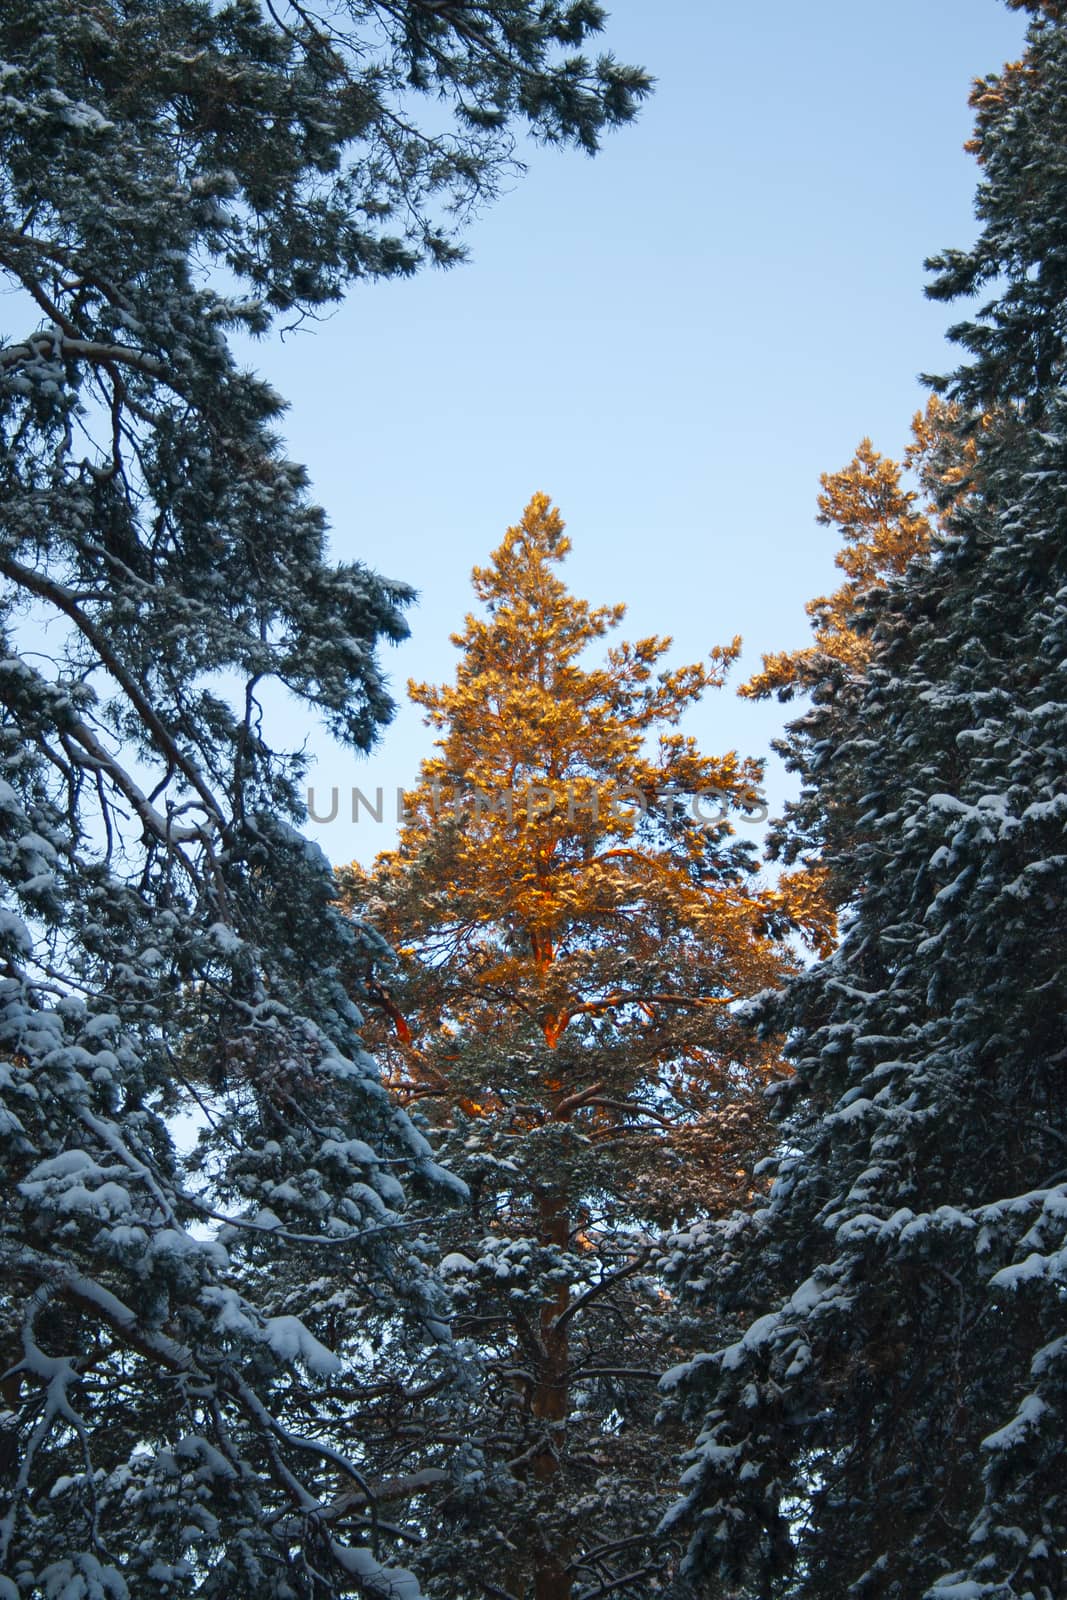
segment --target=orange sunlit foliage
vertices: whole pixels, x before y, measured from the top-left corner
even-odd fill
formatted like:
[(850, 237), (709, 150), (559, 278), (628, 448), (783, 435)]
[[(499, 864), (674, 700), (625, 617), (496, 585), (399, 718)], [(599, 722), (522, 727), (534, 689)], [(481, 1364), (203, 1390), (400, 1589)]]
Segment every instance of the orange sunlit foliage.
[[(445, 1260), (480, 1264), (466, 1271), (457, 1334), (474, 1340), (503, 1384), (486, 1388), (481, 1434), (502, 1441), (498, 1475), (515, 1486), (506, 1494), (514, 1568), (508, 1591), (561, 1600), (574, 1588), (560, 1553), (580, 1545), (589, 1487), (583, 1465), (603, 1447), (604, 1426), (626, 1441), (642, 1496), (663, 1474), (654, 1377), (675, 1358), (669, 1303), (648, 1273), (647, 1229), (747, 1201), (765, 1182), (753, 1170), (771, 1146), (764, 1088), (784, 1070), (775, 1040), (759, 1038), (738, 1016), (738, 1003), (780, 982), (796, 963), (791, 933), (823, 941), (823, 907), (761, 881), (746, 815), (760, 807), (761, 764), (732, 753), (708, 756), (689, 730), (704, 695), (721, 686), (740, 646), (736, 640), (699, 663), (668, 667), (669, 638), (612, 642), (625, 608), (592, 606), (568, 592), (558, 572), (570, 546), (557, 510), (538, 494), (473, 581), (480, 609), (453, 638), (460, 655), (452, 684), (409, 686), (438, 739), (410, 794), (397, 849), (340, 875), (343, 900), (392, 942), (396, 967), (369, 975), (368, 1041), (397, 1091), (436, 1125), (441, 1155), (471, 1184), (471, 1217), (454, 1221)], [(536, 1538), (547, 1517), (558, 1530), (554, 1546)]]
[[(869, 438), (863, 438), (851, 463), (839, 472), (822, 474), (817, 522), (837, 530), (843, 543), (834, 560), (846, 580), (832, 595), (816, 597), (806, 605), (814, 636), (813, 644), (801, 650), (764, 655), (762, 668), (738, 690), (744, 697), (760, 699), (776, 694), (785, 701), (824, 681), (829, 661), (843, 666), (852, 674), (861, 674), (870, 656), (870, 637), (856, 626), (866, 592), (902, 575), (912, 559), (929, 548), (957, 493), (964, 488), (975, 453), (974, 443), (963, 444), (951, 431), (956, 409), (934, 395), (912, 421), (912, 439), (901, 464), (875, 450)], [(908, 488), (903, 480), (905, 469), (915, 476), (919, 488)]]
[[(818, 597), (806, 604), (814, 640), (804, 649), (764, 655), (762, 667), (738, 691), (746, 698), (788, 700), (812, 693), (825, 704), (858, 695), (875, 648), (875, 639), (863, 620), (872, 595), (903, 575), (911, 562), (931, 550), (970, 491), (976, 455), (975, 440), (958, 430), (958, 409), (935, 396), (912, 419), (912, 439), (899, 463), (875, 450), (869, 438), (863, 438), (852, 461), (841, 471), (821, 475), (817, 522), (838, 531), (842, 544), (834, 559), (846, 580), (831, 595)], [(836, 934), (836, 910), (849, 892), (847, 879), (826, 866), (822, 846), (823, 824), (803, 801), (787, 806), (787, 822), (771, 831), (771, 850), (795, 866), (780, 876), (775, 893), (781, 914), (807, 928), (811, 941), (822, 955), (832, 948)], [(794, 735), (788, 736), (776, 747), (795, 771)], [(977, 426), (987, 429), (992, 418), (983, 417)]]
[[(373, 1042), (392, 1064), (392, 1083), (447, 1120), (449, 1106), (489, 1105), (516, 1124), (581, 1117), (595, 1139), (638, 1130), (661, 1143), (676, 1124), (713, 1134), (711, 1108), (756, 1094), (766, 1075), (780, 1069), (776, 1050), (738, 1025), (733, 1003), (778, 982), (792, 963), (783, 936), (796, 928), (820, 945), (827, 935), (822, 907), (760, 884), (735, 823), (759, 805), (760, 764), (731, 753), (709, 757), (679, 724), (709, 690), (721, 687), (740, 641), (711, 651), (707, 662), (667, 667), (668, 638), (604, 644), (599, 663), (589, 655), (623, 620), (623, 606), (594, 607), (568, 592), (557, 571), (570, 546), (557, 510), (539, 494), (472, 582), (482, 609), (452, 638), (460, 653), (453, 684), (408, 686), (438, 736), (436, 754), (423, 764), (418, 787), (407, 795), (399, 845), (366, 872), (354, 865), (342, 874), (343, 895), (393, 941), (399, 965), (387, 988), (373, 978), (369, 994), (381, 1007), (383, 1026)], [(552, 1071), (523, 1069), (518, 1082), (498, 1063), (487, 1080), (486, 1050), (535, 1044), (552, 1054)], [(692, 795), (714, 795), (723, 820), (705, 824), (691, 809)]]

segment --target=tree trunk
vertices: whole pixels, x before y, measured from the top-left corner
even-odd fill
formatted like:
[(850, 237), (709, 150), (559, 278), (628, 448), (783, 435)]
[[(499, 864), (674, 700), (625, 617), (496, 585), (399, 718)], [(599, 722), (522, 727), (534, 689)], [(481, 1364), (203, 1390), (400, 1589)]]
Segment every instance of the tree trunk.
[[(534, 1460), (534, 1475), (551, 1495), (551, 1486), (560, 1471), (556, 1446), (562, 1443), (560, 1426), (568, 1414), (569, 1390), (568, 1373), (569, 1339), (566, 1325), (559, 1326), (558, 1319), (569, 1304), (569, 1287), (562, 1283), (541, 1308), (540, 1329), (543, 1358), (532, 1395), (532, 1410), (534, 1418), (546, 1424), (552, 1440)], [(573, 1584), (565, 1569), (570, 1553), (569, 1545), (557, 1540), (549, 1533), (552, 1543), (535, 1552), (534, 1600), (570, 1600)], [(542, 1196), (539, 1203), (540, 1243), (566, 1249), (569, 1242), (569, 1219), (565, 1191), (555, 1191)]]

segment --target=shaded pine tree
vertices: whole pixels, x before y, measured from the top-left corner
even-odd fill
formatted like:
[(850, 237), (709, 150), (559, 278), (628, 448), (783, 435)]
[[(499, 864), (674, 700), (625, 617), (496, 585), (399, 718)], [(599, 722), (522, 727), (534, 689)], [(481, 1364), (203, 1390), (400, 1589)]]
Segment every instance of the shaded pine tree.
[[(376, 657), (379, 644), (404, 637), (408, 589), (327, 557), (325, 518), (274, 434), (283, 401), (235, 362), (227, 338), (334, 303), (353, 280), (402, 274), (460, 252), (454, 226), (510, 172), (520, 131), (592, 151), (602, 130), (629, 119), (648, 84), (641, 73), (578, 53), (603, 22), (597, 5), (416, 1), (327, 7), (176, 0), (32, 0), (0, 6), (0, 267), (18, 329), (0, 344), (0, 1250), (0, 1595), (317, 1598), (349, 1592), (411, 1600), (416, 1580), (394, 1562), (374, 1441), (381, 1406), (461, 1373), (444, 1319), (448, 1301), (420, 1254), (411, 1201), (463, 1188), (434, 1165), (427, 1142), (386, 1093), (358, 1038), (359, 1014), (340, 980), (364, 938), (335, 909), (329, 864), (300, 834), (302, 760), (271, 745), (270, 696), (281, 686), (352, 749), (365, 750), (392, 709)], [(175, 1113), (192, 1109), (203, 1130), (195, 1155), (175, 1144)]]
[(850, 912), (841, 948), (763, 1009), (764, 1023), (789, 1029), (796, 1076), (785, 1113), (777, 1181), (767, 1202), (677, 1251), (676, 1273), (712, 1277), (719, 1311), (737, 1319), (736, 1341), (681, 1368), (667, 1384), (705, 1417), (672, 1526), (691, 1526), (690, 1571), (708, 1593), (944, 1600), (1053, 1600), (1067, 1585), (1067, 1496), (1063, 1487), (1067, 1174), (1064, 881), (1067, 799), (1067, 547), (1064, 367), (1067, 122), (1067, 21), (1061, 4), (1035, 4), (1025, 57), (975, 86), (981, 234), (974, 248), (935, 259), (932, 294), (948, 299), (994, 285), (991, 303), (953, 331), (971, 358), (945, 383), (962, 449), (973, 451), (969, 487), (906, 573), (867, 595), (871, 647), (848, 724), (854, 745), (808, 764), (834, 862), (851, 862)]

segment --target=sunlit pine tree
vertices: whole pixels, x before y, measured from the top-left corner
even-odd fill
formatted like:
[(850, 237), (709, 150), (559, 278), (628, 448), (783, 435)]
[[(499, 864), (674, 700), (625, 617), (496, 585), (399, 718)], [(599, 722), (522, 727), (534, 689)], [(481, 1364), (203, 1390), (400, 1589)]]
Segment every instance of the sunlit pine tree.
[(709, 757), (680, 725), (709, 689), (720, 687), (740, 642), (712, 651), (709, 663), (664, 667), (669, 638), (600, 645), (622, 622), (624, 606), (593, 607), (568, 591), (557, 570), (570, 548), (559, 513), (539, 494), (472, 582), (481, 608), (452, 640), (461, 653), (454, 684), (408, 686), (438, 736), (436, 754), (424, 763), (397, 849), (343, 875), (344, 896), (396, 946), (397, 964), (369, 976), (380, 1006), (367, 1030), (399, 1093), (439, 1128), (443, 1155), (472, 1188), (473, 1212), (453, 1223), (441, 1251), (457, 1297), (460, 1331), (478, 1343), (489, 1377), (467, 1434), (470, 1445), (431, 1542), (442, 1555), (435, 1593), (560, 1600), (593, 1582), (624, 1596), (658, 1593), (670, 1563), (649, 1553), (670, 1451), (651, 1434), (655, 1377), (671, 1354), (670, 1308), (651, 1272), (653, 1228), (701, 1210), (718, 1212), (754, 1192), (753, 1165), (764, 1150), (763, 1089), (780, 1068), (774, 1043), (757, 1042), (737, 1018), (737, 1003), (779, 982), (790, 965), (784, 897), (754, 876), (754, 845), (733, 831), (759, 811), (761, 764), (731, 754)]
[[(978, 437), (989, 428), (991, 418), (978, 416), (970, 436), (959, 430), (960, 408), (933, 395), (911, 421), (911, 440), (899, 461), (878, 451), (865, 436), (847, 467), (821, 475), (817, 523), (836, 532), (841, 542), (834, 559), (845, 580), (831, 594), (816, 597), (805, 605), (813, 633), (811, 644), (796, 650), (764, 654), (761, 669), (740, 686), (739, 695), (753, 699), (810, 697), (810, 707), (772, 744), (789, 770), (801, 776), (802, 792), (771, 825), (767, 838), (771, 857), (797, 869), (782, 884), (791, 913), (813, 925), (820, 922), (827, 947), (834, 931), (834, 909), (850, 899), (854, 886), (853, 862), (859, 835), (859, 816), (830, 816), (826, 807), (837, 803), (821, 776), (824, 766), (853, 760), (866, 733), (857, 720), (865, 681), (876, 647), (870, 624), (872, 600), (906, 572), (911, 562), (938, 543), (950, 516), (960, 513), (974, 490)], [(826, 848), (831, 835), (844, 850)]]
[(952, 430), (959, 409), (935, 396), (912, 419), (912, 438), (901, 461), (882, 455), (865, 436), (846, 468), (821, 475), (817, 523), (837, 531), (842, 543), (834, 559), (846, 580), (829, 596), (818, 596), (806, 604), (814, 638), (804, 649), (766, 654), (761, 669), (738, 690), (746, 698), (766, 699), (775, 694), (783, 701), (822, 685), (832, 664), (854, 676), (861, 674), (873, 650), (870, 631), (862, 626), (866, 595), (904, 573), (914, 556), (927, 549), (949, 510), (966, 490), (974, 461), (974, 443), (964, 444)]

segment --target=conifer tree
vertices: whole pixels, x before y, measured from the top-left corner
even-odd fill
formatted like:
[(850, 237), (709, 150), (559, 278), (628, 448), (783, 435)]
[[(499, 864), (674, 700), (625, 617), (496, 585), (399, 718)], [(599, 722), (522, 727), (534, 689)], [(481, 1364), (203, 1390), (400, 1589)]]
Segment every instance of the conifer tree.
[[(641, 73), (575, 53), (603, 22), (595, 4), (348, 0), (342, 7), (191, 0), (22, 0), (0, 6), (0, 265), (16, 330), (0, 344), (0, 1320), (0, 1593), (5, 1600), (143, 1595), (289, 1600), (353, 1593), (409, 1600), (418, 1593), (379, 1512), (397, 1487), (378, 1437), (426, 1384), (448, 1387), (463, 1370), (445, 1323), (446, 1298), (419, 1251), (414, 1202), (463, 1187), (434, 1165), (427, 1142), (386, 1093), (358, 1038), (359, 1015), (340, 978), (365, 937), (336, 912), (329, 864), (299, 835), (301, 759), (273, 747), (268, 706), (279, 684), (351, 748), (364, 751), (391, 710), (376, 649), (404, 635), (408, 589), (327, 557), (325, 519), (274, 434), (283, 401), (237, 364), (226, 338), (329, 305), (352, 283), (456, 258), (455, 224), (501, 181), (518, 131), (593, 150), (603, 129), (629, 119), (648, 83)], [(175, 1144), (173, 1114), (193, 1107), (205, 1129), (194, 1155)]]
[(1067, 211), (1059, 178), (1067, 162), (1067, 17), (1060, 3), (1033, 4), (1025, 57), (975, 87), (981, 235), (973, 248), (937, 257), (932, 293), (946, 300), (993, 283), (994, 299), (953, 332), (971, 358), (943, 385), (958, 411), (959, 439), (975, 451), (970, 493), (949, 510), (931, 549), (870, 599), (871, 651), (853, 724), (857, 749), (812, 774), (826, 809), (829, 851), (854, 853), (854, 909), (840, 950), (763, 1009), (764, 1022), (789, 1029), (796, 1071), (776, 1183), (767, 1203), (679, 1248), (675, 1269), (714, 1283), (714, 1304), (736, 1319), (736, 1340), (688, 1365), (668, 1380), (705, 1419), (672, 1527), (691, 1526), (690, 1574), (708, 1591), (796, 1597), (923, 1597), (927, 1600), (1055, 1600), (1067, 1583), (1067, 1502), (1062, 1475), (1066, 1381), (1062, 1276), (1067, 1244), (1064, 944), (1065, 795), (1067, 791), (1067, 414), (1064, 407)]
[[(901, 464), (875, 450), (869, 437), (862, 439), (851, 462), (841, 471), (821, 475), (817, 523), (836, 530), (842, 543), (834, 562), (845, 574), (845, 581), (831, 596), (815, 598), (806, 605), (815, 641), (803, 650), (764, 655), (762, 668), (738, 692), (749, 698), (764, 699), (775, 693), (782, 701), (825, 684), (829, 662), (837, 663), (851, 675), (860, 677), (871, 653), (871, 638), (860, 626), (867, 591), (903, 574), (914, 557), (927, 548), (944, 510), (948, 492), (962, 484), (968, 451), (961, 452), (952, 430), (957, 413), (935, 394), (912, 420), (912, 439)], [(916, 487), (908, 487), (904, 480), (905, 470), (914, 475)]]
[(720, 1210), (751, 1192), (763, 1118), (761, 1090), (778, 1072), (777, 1050), (738, 1027), (734, 1004), (780, 979), (786, 968), (784, 894), (762, 890), (752, 873), (753, 848), (729, 822), (758, 806), (759, 763), (704, 753), (678, 723), (725, 676), (739, 643), (712, 652), (710, 665), (662, 666), (670, 640), (651, 637), (589, 653), (623, 621), (623, 606), (593, 607), (569, 593), (556, 569), (570, 548), (558, 512), (539, 494), (472, 581), (482, 608), (453, 639), (461, 655), (453, 685), (409, 687), (439, 735), (436, 755), (424, 763), (397, 850), (345, 875), (344, 892), (398, 948), (396, 969), (379, 968), (377, 1052), (391, 1064), (391, 1084), (438, 1128), (442, 1155), (470, 1186), (473, 1209), (446, 1232), (443, 1266), (457, 1301), (457, 1334), (469, 1338), (488, 1374), (467, 1424), (468, 1448), (433, 1523), (442, 1566), (433, 1591), (443, 1596), (505, 1595), (517, 1600), (660, 1593), (671, 1558), (649, 1544), (665, 1487), (663, 1441), (652, 1432), (655, 1381), (678, 1333), (650, 1263), (655, 1228), (695, 1211)]
[[(852, 893), (852, 847), (859, 817), (827, 819), (833, 788), (825, 780), (825, 768), (850, 760), (863, 746), (859, 716), (864, 680), (876, 644), (869, 625), (871, 595), (905, 573), (912, 560), (929, 550), (949, 514), (972, 490), (976, 445), (955, 431), (961, 412), (935, 394), (912, 419), (911, 440), (900, 463), (879, 453), (865, 437), (851, 462), (841, 471), (821, 475), (817, 522), (836, 531), (842, 542), (834, 561), (847, 577), (833, 595), (816, 597), (806, 607), (814, 637), (810, 647), (764, 655), (762, 668), (737, 691), (751, 699), (810, 697), (810, 706), (772, 746), (803, 783), (799, 797), (786, 803), (783, 816), (770, 824), (767, 841), (770, 858), (801, 867), (793, 877), (792, 901), (799, 909), (803, 895), (812, 917), (821, 903), (828, 939), (834, 926), (833, 911)], [(827, 849), (831, 834), (840, 848)]]

